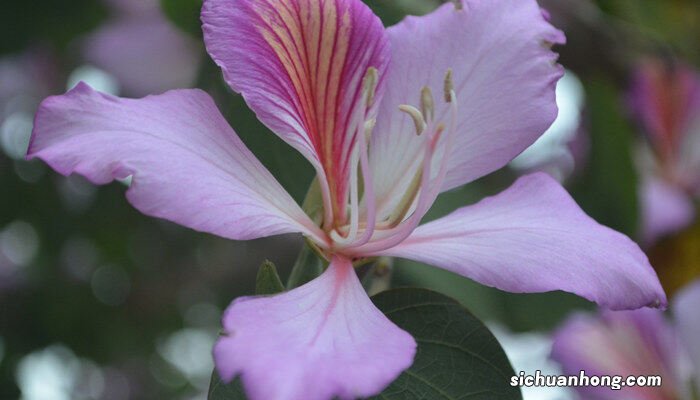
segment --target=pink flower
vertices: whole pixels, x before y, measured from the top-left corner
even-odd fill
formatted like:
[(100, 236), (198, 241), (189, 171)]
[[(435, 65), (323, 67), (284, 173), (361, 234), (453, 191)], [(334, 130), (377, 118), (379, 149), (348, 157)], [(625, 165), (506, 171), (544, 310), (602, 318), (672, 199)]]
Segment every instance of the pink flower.
[(687, 65), (673, 61), (668, 63), (650, 59), (640, 64), (634, 76), (630, 99), (634, 112), (646, 134), (647, 143), (640, 147), (638, 162), (642, 176), (640, 192), (642, 211), (642, 233), (645, 243), (651, 244), (661, 237), (678, 231), (688, 226), (696, 216), (692, 198), (700, 196), (700, 76)]
[(665, 305), (665, 295), (645, 255), (630, 239), (589, 219), (558, 184), (542, 173), (525, 177), (503, 193), (419, 227), (419, 223), (439, 193), (463, 185), (504, 166), (537, 139), (555, 119), (554, 85), (563, 72), (549, 46), (564, 42), (564, 35), (548, 23), (534, 0), (472, 0), (445, 5), (426, 17), (412, 17), (386, 31), (376, 16), (360, 0), (205, 0), (202, 15), (206, 47), (233, 89), (241, 93), (263, 123), (303, 154), (317, 171), (322, 211), (308, 217), (237, 137), (206, 94), (197, 90), (179, 90), (134, 101), (99, 94), (83, 84), (64, 96), (47, 98), (38, 112), (29, 157), (40, 157), (62, 174), (79, 173), (98, 183), (134, 176), (126, 197), (141, 212), (231, 239), (240, 240), (293, 232), (304, 234), (331, 262), (324, 274), (308, 284), (277, 296), (236, 299), (222, 319), (226, 333), (213, 350), (218, 371), (227, 382), (239, 374), (251, 399), (317, 399), (366, 397), (378, 393), (411, 364), (417, 346), (413, 338), (392, 323), (371, 304), (351, 266), (353, 260), (377, 256), (397, 256), (430, 263), (492, 286), (515, 292), (569, 291), (614, 309)]
[(697, 311), (700, 306), (700, 280), (680, 292), (672, 302), (673, 321), (668, 321), (662, 311), (646, 309), (631, 311), (613, 312), (607, 311), (598, 316), (574, 315), (555, 333), (552, 357), (561, 364), (566, 375), (578, 375), (583, 369), (589, 377), (594, 375), (631, 376), (662, 376), (661, 387), (625, 387), (618, 391), (603, 387), (582, 387), (576, 388), (585, 400), (616, 400), (622, 398), (632, 400), (668, 400), (693, 399), (691, 393), (700, 389), (700, 318)]

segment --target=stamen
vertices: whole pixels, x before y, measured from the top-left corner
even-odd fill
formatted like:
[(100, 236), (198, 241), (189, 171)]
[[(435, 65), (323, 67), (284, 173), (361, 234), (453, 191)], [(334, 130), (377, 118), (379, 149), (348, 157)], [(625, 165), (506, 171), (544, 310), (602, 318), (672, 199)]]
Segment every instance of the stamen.
[[(371, 239), (376, 227), (376, 199), (374, 191), (373, 175), (369, 165), (368, 148), (368, 139), (367, 141), (360, 139), (360, 163), (364, 187), (363, 199), (365, 206), (366, 225), (363, 233), (358, 239), (354, 245), (359, 246), (366, 244)], [(365, 124), (366, 129), (368, 124), (371, 120)], [(372, 128), (374, 125), (372, 122)]]
[(434, 98), (432, 92), (430, 88), (426, 86), (422, 88), (421, 93), (421, 111), (427, 121), (429, 122), (434, 120)]
[(324, 229), (328, 229), (331, 225), (333, 221), (333, 205), (330, 189), (325, 171), (321, 168), (317, 168), (316, 170), (321, 191), (322, 196), (324, 213), (323, 224)]
[(372, 118), (365, 122), (364, 128), (365, 130), (365, 138), (367, 142), (369, 142), (371, 138), (374, 128), (376, 125), (376, 119)]
[(376, 93), (376, 89), (378, 84), (378, 70), (374, 67), (369, 67), (365, 75), (363, 82), (365, 96), (366, 107), (370, 109), (373, 105)]
[(453, 73), (452, 69), (451, 68), (447, 70), (447, 71), (444, 82), (444, 93), (445, 101), (449, 103), (451, 103), (453, 99), (454, 86), (452, 77)]
[[(453, 88), (452, 88), (446, 83), (446, 89), (450, 88), (449, 93), (445, 93), (449, 96), (450, 112), (448, 133), (446, 138), (440, 168), (436, 179), (436, 183), (432, 190), (431, 197), (433, 202), (439, 194), (442, 184), (447, 173), (447, 169), (449, 162), (449, 158), (457, 128), (457, 123), (458, 107), (456, 94)], [(451, 82), (451, 68), (448, 72), (450, 84)], [(446, 82), (448, 81), (446, 76)]]
[(400, 105), (399, 110), (409, 115), (413, 120), (415, 125), (416, 133), (419, 137), (425, 130), (427, 125), (422, 113), (416, 108), (412, 106), (408, 105)]
[(403, 196), (390, 215), (384, 224), (382, 228), (393, 228), (403, 221), (410, 210), (419, 191), (422, 178), (423, 169), (422, 168), (417, 171)]
[(357, 174), (359, 158), (359, 150), (356, 146), (351, 157), (350, 188), (350, 228), (346, 236), (344, 237), (335, 229), (330, 233), (332, 240), (338, 244), (345, 245), (354, 241), (358, 232), (359, 224), (359, 183)]
[(424, 213), (427, 203), (428, 192), (431, 174), (432, 156), (434, 152), (434, 139), (440, 137), (437, 135), (425, 135), (424, 146), (424, 155), (421, 169), (422, 169), (417, 198), (417, 202), (414, 210), (410, 217), (398, 224), (395, 228), (387, 230), (385, 235), (377, 240), (355, 248), (365, 254), (392, 247), (403, 241), (413, 231), (420, 221)]
[(422, 198), (425, 198), (426, 186), (427, 181), (423, 178), (429, 176), (430, 166), (426, 163), (431, 163), (432, 156), (435, 152), (435, 148), (438, 142), (446, 128), (443, 123), (439, 123), (435, 128), (427, 127), (426, 130), (433, 133), (422, 135), (425, 139), (421, 146), (427, 151), (414, 173), (412, 178), (399, 201), (394, 207), (392, 212), (379, 225), (382, 230), (376, 239), (383, 240), (396, 236), (396, 227), (403, 223), (412, 220), (408, 215), (417, 211)]
[[(440, 191), (448, 170), (449, 157), (456, 130), (458, 110), (456, 94), (452, 78), (452, 71), (450, 68), (445, 77), (445, 99), (450, 105), (449, 121), (447, 126), (442, 122), (436, 125), (434, 129), (430, 127), (426, 130), (433, 133), (426, 135), (424, 155), (421, 175), (418, 188), (414, 188), (412, 183), (409, 191), (413, 196), (402, 199), (399, 213), (404, 215), (399, 217), (392, 214), (393, 218), (400, 218), (397, 224), (390, 227), (370, 243), (355, 248), (358, 254), (370, 254), (377, 251), (394, 246), (409, 236), (418, 225), (430, 205), (434, 202)], [(436, 154), (437, 146), (442, 148), (442, 154), (437, 175), (433, 178), (431, 174), (432, 157)], [(405, 212), (406, 203), (403, 203), (409, 199), (409, 211), (413, 209), (411, 215), (407, 218)], [(445, 132), (444, 140), (440, 140)]]
[[(351, 158), (350, 189), (350, 224), (346, 236), (342, 236), (342, 232), (336, 229), (330, 232), (331, 239), (342, 248), (351, 245), (364, 245), (371, 239), (376, 225), (376, 201), (373, 189), (372, 173), (369, 166), (368, 155), (368, 143), (377, 120), (372, 118), (356, 124), (356, 135), (357, 139)], [(365, 205), (366, 219), (366, 224), (360, 224), (360, 207), (359, 190), (361, 183), (364, 192), (362, 196)], [(360, 227), (364, 227), (363, 233), (358, 237)], [(358, 169), (362, 172), (362, 177), (358, 177)], [(362, 109), (366, 111), (367, 107), (364, 103)], [(369, 99), (363, 97), (363, 102)]]
[[(350, 222), (351, 228), (346, 237), (342, 236), (336, 228), (330, 232), (332, 239), (337, 242), (341, 242), (345, 243), (353, 240), (357, 232), (357, 228), (359, 224), (357, 211), (359, 207), (357, 170), (359, 162), (358, 145), (360, 134), (363, 138), (366, 134), (367, 112), (370, 107), (367, 102), (373, 102), (378, 80), (378, 73), (376, 68), (372, 67), (367, 69), (363, 82), (363, 92), (358, 105), (353, 111), (351, 126), (355, 133), (352, 140), (348, 141), (348, 145), (350, 153), (349, 167), (350, 173), (350, 192), (345, 194), (345, 198), (340, 202), (339, 207), (343, 207), (337, 212), (343, 217), (331, 220), (337, 226), (347, 222), (347, 204), (350, 203)], [(324, 222), (324, 228), (327, 232), (330, 231), (331, 225)]]
[(433, 143), (431, 144), (435, 145), (437, 142), (437, 141), (441, 136), (445, 129), (445, 124), (443, 123), (439, 123), (436, 128), (435, 134), (434, 135), (432, 139)]

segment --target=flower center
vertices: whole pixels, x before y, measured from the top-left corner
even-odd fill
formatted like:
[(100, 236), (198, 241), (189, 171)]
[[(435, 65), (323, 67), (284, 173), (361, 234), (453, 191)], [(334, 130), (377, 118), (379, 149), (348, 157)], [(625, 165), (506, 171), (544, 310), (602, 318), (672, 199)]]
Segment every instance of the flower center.
[(365, 77), (362, 111), (353, 117), (353, 125), (357, 131), (357, 141), (351, 154), (347, 216), (345, 223), (326, 229), (333, 243), (333, 250), (349, 256), (364, 256), (393, 246), (401, 242), (413, 231), (437, 196), (447, 171), (447, 159), (456, 128), (457, 102), (452, 79), (452, 71), (448, 69), (444, 81), (444, 100), (448, 107), (447, 122), (436, 120), (436, 103), (431, 88), (425, 87), (421, 90), (419, 106), (399, 105), (399, 110), (411, 118), (414, 123), (416, 135), (421, 139), (420, 150), (416, 155), (416, 162), (399, 176), (411, 176), (410, 182), (404, 191), (393, 201), (395, 205), (389, 214), (379, 218), (377, 214), (377, 205), (372, 174), (369, 163), (370, 140), (376, 121), (368, 116), (368, 111), (372, 106), (377, 80), (377, 70), (370, 67)]

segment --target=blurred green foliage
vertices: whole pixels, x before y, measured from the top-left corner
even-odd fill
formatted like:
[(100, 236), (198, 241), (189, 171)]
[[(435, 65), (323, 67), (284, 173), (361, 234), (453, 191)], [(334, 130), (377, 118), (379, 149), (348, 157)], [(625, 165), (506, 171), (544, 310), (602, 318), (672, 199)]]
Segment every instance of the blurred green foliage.
[(617, 16), (622, 23), (621, 29), (626, 31), (638, 41), (648, 41), (647, 46), (656, 48), (656, 50), (675, 52), (683, 58), (696, 63), (700, 62), (700, 48), (697, 43), (700, 36), (700, 6), (696, 0), (648, 0), (641, 2), (637, 0), (599, 0), (598, 4), (611, 14)]
[(43, 44), (64, 48), (76, 37), (87, 32), (96, 27), (103, 21), (107, 14), (105, 6), (101, 2), (93, 0), (34, 0), (30, 1), (4, 1), (0, 15), (0, 54), (6, 54), (20, 51), (31, 45)]
[(160, 0), (161, 8), (169, 19), (182, 30), (196, 37), (202, 37), (201, 25), (199, 15), (203, 3), (202, 0)]
[(633, 164), (632, 155), (634, 140), (632, 129), (623, 112), (620, 96), (613, 86), (604, 77), (599, 80), (589, 80), (586, 85), (589, 122), (590, 154), (584, 174), (572, 189), (572, 193), (584, 210), (600, 222), (633, 237), (637, 234), (639, 213), (637, 193), (637, 173)]

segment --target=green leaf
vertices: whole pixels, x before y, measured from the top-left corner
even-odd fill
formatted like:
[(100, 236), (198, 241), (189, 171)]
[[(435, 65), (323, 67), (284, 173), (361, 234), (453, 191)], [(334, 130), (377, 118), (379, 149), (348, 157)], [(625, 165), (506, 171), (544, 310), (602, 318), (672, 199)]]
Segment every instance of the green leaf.
[[(453, 299), (427, 289), (394, 289), (372, 297), (374, 304), (397, 325), (411, 334), (418, 342), (418, 350), (413, 365), (386, 389), (373, 399), (409, 400), (427, 399), (522, 400), (519, 388), (509, 386), (510, 378), (515, 374), (504, 352), (495, 338), (479, 320)], [(222, 384), (218, 376), (213, 374), (208, 400), (246, 400), (238, 378), (230, 385)]]
[(312, 249), (310, 245), (303, 246), (290, 274), (287, 284), (287, 289), (292, 289), (302, 285), (312, 280), (317, 277), (323, 272), (324, 268), (323, 262)]
[(453, 299), (427, 289), (395, 289), (373, 296), (373, 302), (388, 318), (415, 338), (418, 344), (418, 349), (413, 365), (384, 391), (373, 399), (409, 400), (428, 399), (512, 400), (522, 399), (519, 388), (509, 386), (510, 378), (515, 374), (501, 346), (485, 325)]
[(266, 259), (260, 266), (256, 279), (256, 295), (270, 295), (279, 293), (285, 290), (274, 263)]
[(196, 37), (200, 37), (202, 34), (201, 30), (200, 13), (203, 4), (202, 0), (160, 0), (162, 9), (165, 15), (180, 29)]

